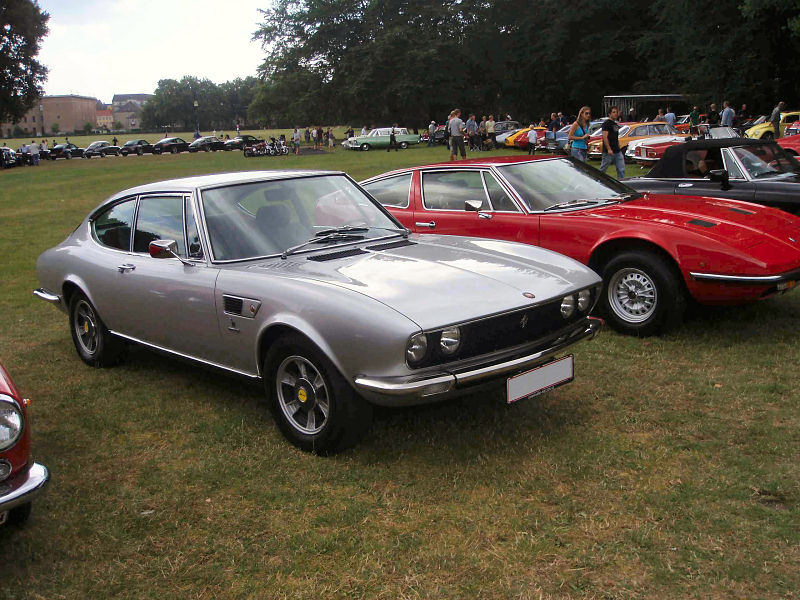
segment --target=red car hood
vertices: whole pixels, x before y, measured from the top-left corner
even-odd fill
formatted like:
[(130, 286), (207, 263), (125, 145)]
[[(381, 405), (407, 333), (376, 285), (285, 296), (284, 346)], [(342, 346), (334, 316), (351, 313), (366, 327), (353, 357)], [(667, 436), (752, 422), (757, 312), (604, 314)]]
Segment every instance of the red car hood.
[(714, 198), (655, 194), (647, 194), (643, 198), (611, 206), (596, 213), (602, 216), (629, 220), (656, 222), (692, 231), (739, 249), (747, 249), (764, 241), (766, 237), (792, 248), (795, 253), (800, 251), (800, 218), (778, 210), (749, 203)]

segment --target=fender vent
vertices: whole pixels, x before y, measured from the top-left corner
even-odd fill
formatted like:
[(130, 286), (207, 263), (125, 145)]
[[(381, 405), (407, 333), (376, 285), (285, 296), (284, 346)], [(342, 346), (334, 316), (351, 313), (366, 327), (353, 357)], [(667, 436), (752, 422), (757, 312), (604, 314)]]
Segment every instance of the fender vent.
[(331, 253), (311, 256), (307, 257), (307, 260), (321, 262), (365, 254), (369, 253), (359, 248), (355, 248)]
[(403, 247), (416, 245), (416, 243), (409, 240), (399, 240), (401, 241), (391, 242), (369, 246), (366, 249), (376, 251), (388, 250)]
[(729, 210), (736, 213), (749, 215), (756, 214), (754, 211), (751, 211), (739, 208), (729, 207)]
[(254, 318), (262, 304), (260, 300), (246, 298), (225, 294), (223, 294), (223, 312), (228, 315), (241, 316), (250, 319)]
[(711, 228), (717, 225), (715, 223), (699, 219), (694, 219), (687, 222), (690, 224), (706, 228)]
[(243, 299), (226, 295), (223, 295), (223, 302), (224, 312), (228, 314), (241, 315), (243, 307)]

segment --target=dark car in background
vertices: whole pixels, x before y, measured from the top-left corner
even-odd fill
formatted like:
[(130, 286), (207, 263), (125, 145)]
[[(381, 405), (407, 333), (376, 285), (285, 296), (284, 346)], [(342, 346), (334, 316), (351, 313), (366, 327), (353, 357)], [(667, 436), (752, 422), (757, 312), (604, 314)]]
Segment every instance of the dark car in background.
[(84, 158), (91, 158), (95, 156), (105, 157), (110, 154), (116, 156), (120, 156), (120, 147), (112, 145), (107, 141), (95, 141), (86, 148), (83, 154)]
[(170, 138), (165, 138), (157, 142), (153, 145), (153, 153), (156, 154), (170, 153), (175, 154), (182, 152), (188, 151), (189, 143), (182, 139), (177, 137), (168, 137)]
[(189, 152), (225, 150), (225, 143), (214, 136), (204, 136), (195, 140), (189, 144), (188, 149)]
[(243, 134), (235, 137), (224, 142), (224, 150), (241, 150), (245, 147), (252, 146), (265, 141), (254, 136), (247, 134)]
[(135, 154), (140, 156), (146, 153), (153, 153), (153, 145), (143, 139), (136, 139), (132, 140), (128, 140), (120, 149), (120, 154), (125, 157), (129, 154)]
[(665, 150), (663, 156), (645, 176), (624, 180), (625, 184), (639, 191), (686, 196), (704, 196), (745, 201), (772, 207), (800, 215), (800, 163), (784, 149), (774, 142), (739, 138), (723, 139), (701, 139), (671, 146)]
[(17, 166), (16, 154), (13, 149), (6, 147), (0, 147), (0, 168), (9, 168)]
[(55, 160), (59, 158), (70, 159), (74, 157), (83, 157), (85, 150), (69, 142), (57, 145), (50, 150), (48, 159)]

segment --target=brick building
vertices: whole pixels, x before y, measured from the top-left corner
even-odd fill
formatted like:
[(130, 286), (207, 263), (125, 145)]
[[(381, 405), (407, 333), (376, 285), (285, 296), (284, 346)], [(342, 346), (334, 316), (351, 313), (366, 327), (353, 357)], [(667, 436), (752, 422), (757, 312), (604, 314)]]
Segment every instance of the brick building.
[(24, 137), (42, 136), (47, 137), (53, 134), (53, 125), (57, 123), (59, 133), (64, 133), (82, 130), (86, 123), (90, 123), (94, 127), (97, 122), (97, 99), (90, 97), (74, 95), (43, 96), (17, 123), (0, 123), (0, 135), (7, 137), (14, 137), (14, 130), (17, 126), (22, 129)]
[(102, 129), (111, 130), (113, 127), (113, 115), (111, 109), (98, 109), (96, 112), (96, 125), (98, 129)]

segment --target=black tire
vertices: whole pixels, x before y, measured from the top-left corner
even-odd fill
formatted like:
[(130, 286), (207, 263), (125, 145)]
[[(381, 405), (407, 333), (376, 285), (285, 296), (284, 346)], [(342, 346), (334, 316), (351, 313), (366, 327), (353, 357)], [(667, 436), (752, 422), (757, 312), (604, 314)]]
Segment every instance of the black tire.
[(774, 139), (774, 132), (770, 131), (768, 131), (763, 133), (760, 139), (766, 141), (770, 141)]
[(65, 159), (71, 159), (72, 157), (71, 153), (68, 152), (63, 155)]
[(126, 152), (122, 152), (120, 153), (122, 157), (125, 157), (129, 154)]
[(407, 142), (400, 142), (399, 147), (401, 149), (407, 149), (409, 145)]
[(138, 156), (142, 156), (144, 152), (143, 151), (141, 148), (137, 148), (136, 153)]
[(69, 319), (70, 329), (74, 345), (79, 356), (86, 364), (95, 367), (106, 367), (115, 365), (123, 358), (125, 347), (124, 342), (110, 333), (100, 318), (96, 310), (86, 296), (81, 292), (76, 291), (70, 300)]
[[(299, 334), (289, 334), (279, 339), (273, 344), (264, 360), (263, 370), (266, 400), (280, 430), (289, 441), (302, 450), (323, 455), (335, 454), (356, 444), (368, 430), (372, 417), (372, 406), (355, 392), (328, 358), (315, 346)], [(294, 369), (300, 363), (304, 364), (307, 379), (303, 378), (302, 371)], [(296, 374), (293, 384), (286, 381), (292, 373)], [(288, 414), (293, 404), (297, 407), (292, 415)], [(315, 421), (323, 418), (322, 424), (317, 426)], [(315, 415), (313, 421), (308, 418), (309, 413)], [(278, 380), (278, 372), (285, 376)], [(318, 384), (317, 374), (323, 382)], [(327, 404), (327, 416), (323, 411)], [(306, 428), (300, 423), (306, 420)]]
[(9, 511), (8, 517), (6, 523), (8, 525), (21, 525), (28, 521), (30, 517), (32, 509), (32, 503), (29, 503), (19, 506)]
[(161, 155), (162, 154), (162, 150), (160, 149), (154, 149), (153, 152), (153, 154), (157, 155)]
[(172, 147), (171, 152), (173, 154), (177, 154), (179, 151), (177, 147)]
[[(643, 250), (632, 250), (620, 254), (611, 259), (602, 269), (603, 289), (599, 304), (599, 309), (610, 325), (621, 333), (643, 337), (666, 333), (681, 324), (687, 304), (687, 295), (678, 271), (663, 258), (655, 253)], [(626, 288), (631, 295), (625, 296)]]
[(371, 148), (370, 144), (366, 143), (362, 143), (360, 147), (360, 150), (365, 151), (369, 151)]
[(205, 152), (209, 152), (210, 151), (210, 147), (208, 146), (204, 146), (203, 149)]

